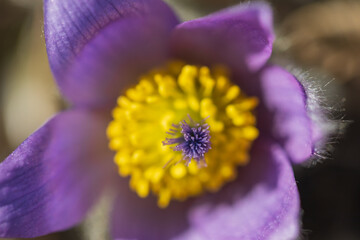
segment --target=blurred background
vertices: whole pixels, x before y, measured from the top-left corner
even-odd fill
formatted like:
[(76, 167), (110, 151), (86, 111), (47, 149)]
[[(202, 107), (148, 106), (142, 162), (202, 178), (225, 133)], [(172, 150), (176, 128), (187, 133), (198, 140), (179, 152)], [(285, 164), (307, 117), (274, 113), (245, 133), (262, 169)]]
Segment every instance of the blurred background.
[[(313, 166), (304, 166), (296, 167), (295, 174), (301, 197), (303, 230), (301, 239), (320, 240), (360, 240), (360, 63), (360, 0), (269, 0), (274, 10), (277, 38), (274, 51), (274, 59), (284, 64), (289, 63), (300, 67), (310, 74), (315, 74), (311, 81), (317, 81), (325, 90), (329, 87), (333, 90), (329, 96), (329, 116), (333, 119), (338, 119), (341, 126), (348, 125), (343, 130), (335, 132), (326, 148), (332, 150), (325, 153), (325, 158)], [(65, 107), (53, 80), (47, 61), (43, 31), (42, 0), (0, 0), (0, 161), (13, 151), (21, 142), (55, 113)], [(102, 239), (106, 232), (106, 216), (100, 205), (83, 224), (70, 230), (34, 239), (49, 240), (76, 239)], [(239, 2), (231, 0), (167, 0), (184, 20), (195, 18)], [(334, 105), (336, 109), (330, 110)]]

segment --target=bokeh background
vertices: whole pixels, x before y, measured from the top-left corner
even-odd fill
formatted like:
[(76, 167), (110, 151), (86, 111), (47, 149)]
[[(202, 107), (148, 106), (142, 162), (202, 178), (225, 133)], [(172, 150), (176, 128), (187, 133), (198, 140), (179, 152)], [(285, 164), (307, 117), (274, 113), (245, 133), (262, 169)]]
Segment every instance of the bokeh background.
[[(274, 60), (284, 65), (298, 66), (310, 75), (315, 76), (311, 79), (324, 89), (323, 94), (328, 96), (328, 114), (331, 119), (336, 120), (336, 130), (330, 139), (323, 157), (316, 163), (294, 168), (301, 197), (303, 230), (301, 239), (320, 240), (360, 240), (360, 61), (360, 0), (269, 0), (274, 10), (277, 38), (274, 51)], [(0, 162), (29, 135), (39, 127), (56, 112), (66, 107), (54, 83), (47, 61), (43, 31), (42, 0), (0, 0)], [(97, 240), (106, 238), (106, 198), (90, 215), (85, 222), (70, 230), (38, 238), (42, 240), (83, 239)], [(194, 18), (240, 2), (231, 0), (166, 0), (173, 6), (180, 17), (185, 20)]]

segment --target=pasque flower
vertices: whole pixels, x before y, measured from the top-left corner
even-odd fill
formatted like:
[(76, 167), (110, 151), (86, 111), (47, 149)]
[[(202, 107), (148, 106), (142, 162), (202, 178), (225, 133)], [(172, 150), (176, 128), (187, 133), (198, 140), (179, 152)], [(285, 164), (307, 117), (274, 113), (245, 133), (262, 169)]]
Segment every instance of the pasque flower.
[(303, 162), (311, 156), (321, 133), (307, 113), (306, 91), (293, 75), (280, 67), (267, 63), (272, 51), (273, 35), (271, 9), (264, 3), (239, 5), (199, 19), (180, 23), (166, 4), (158, 0), (44, 0), (45, 38), (50, 65), (62, 94), (71, 104), (71, 108), (56, 115), (21, 144), (0, 166), (0, 237), (33, 237), (69, 228), (79, 223), (108, 187), (117, 193), (111, 213), (111, 237), (118, 239), (294, 239), (299, 231), (299, 197), (291, 165)]

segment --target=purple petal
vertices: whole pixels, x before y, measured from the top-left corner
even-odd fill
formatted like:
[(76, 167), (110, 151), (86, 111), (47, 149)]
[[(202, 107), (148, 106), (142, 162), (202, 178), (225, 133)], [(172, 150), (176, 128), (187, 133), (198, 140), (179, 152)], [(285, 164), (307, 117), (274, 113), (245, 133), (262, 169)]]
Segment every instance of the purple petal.
[(295, 239), (299, 230), (299, 197), (292, 169), (286, 156), (281, 147), (263, 138), (258, 140), (252, 151), (251, 160), (249, 165), (239, 171), (237, 180), (217, 193), (202, 199), (200, 203), (189, 212), (190, 220), (192, 228), (188, 232), (183, 235), (185, 240), (195, 236), (203, 236), (198, 239), (240, 239), (244, 240), (267, 239)]
[(242, 239), (246, 240), (275, 238), (272, 239), (292, 239), (298, 234), (299, 208), (299, 198), (292, 170), (288, 160), (281, 147), (263, 139), (258, 141), (254, 147), (250, 164), (240, 170), (238, 179), (234, 182), (229, 184), (217, 193), (205, 195), (195, 203), (191, 200), (183, 203), (171, 202), (169, 207), (164, 210), (158, 208), (154, 199), (140, 199), (135, 194), (126, 191), (127, 186), (121, 189), (117, 203), (113, 212), (112, 231), (114, 239), (152, 239), (156, 240), (169, 239)]
[(272, 13), (270, 7), (264, 3), (258, 3), (254, 4), (244, 4), (230, 8), (206, 17), (186, 22), (177, 26), (172, 36), (172, 48), (174, 56), (184, 59), (191, 62), (210, 65), (215, 64), (224, 64), (242, 73), (253, 72), (261, 68), (266, 62), (270, 56), (272, 51), (272, 45), (274, 37), (272, 23)]
[(110, 153), (107, 149), (107, 144), (105, 132), (107, 119), (96, 113), (77, 110), (61, 113), (52, 119), (23, 142), (0, 166), (0, 237), (33, 237), (68, 228), (80, 222), (99, 196), (112, 175), (113, 166)]
[(112, 212), (111, 230), (113, 239), (125, 240), (126, 239), (166, 240), (171, 239), (179, 235), (187, 229), (189, 224), (186, 217), (188, 207), (190, 202), (188, 201), (184, 203), (175, 202), (171, 202), (169, 207), (165, 209), (160, 209), (157, 205), (156, 199), (153, 197), (149, 197), (146, 199), (139, 198), (135, 193), (130, 191), (126, 180), (123, 180), (121, 189), (119, 189), (119, 195)]
[(93, 0), (65, 0), (57, 1), (45, 0), (45, 35), (50, 65), (60, 88), (67, 99), (78, 105), (87, 105), (98, 106), (114, 104), (123, 87), (133, 83), (139, 74), (163, 62), (168, 56), (168, 39), (171, 31), (178, 22), (173, 13), (161, 0), (109, 0), (105, 1)]
[(281, 68), (276, 66), (267, 66), (260, 74), (260, 85), (262, 94), (258, 117), (260, 131), (273, 137), (283, 146), (290, 158), (295, 163), (299, 163), (306, 160), (312, 155), (315, 142), (313, 137), (311, 120), (308, 115), (306, 107), (306, 96), (302, 85), (297, 81), (293, 75)]

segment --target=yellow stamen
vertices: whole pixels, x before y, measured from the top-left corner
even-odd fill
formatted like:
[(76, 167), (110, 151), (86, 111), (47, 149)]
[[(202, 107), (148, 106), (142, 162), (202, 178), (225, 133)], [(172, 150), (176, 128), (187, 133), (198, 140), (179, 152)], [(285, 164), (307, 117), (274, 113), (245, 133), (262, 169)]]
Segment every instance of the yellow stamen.
[[(204, 66), (185, 65), (179, 62), (172, 62), (165, 68), (156, 70), (140, 78), (139, 84), (127, 90), (125, 94), (117, 99), (118, 106), (112, 111), (113, 119), (107, 129), (110, 149), (116, 151), (114, 161), (118, 166), (120, 175), (124, 177), (130, 176), (129, 186), (141, 197), (145, 198), (151, 193), (158, 197), (158, 206), (165, 209), (173, 199), (182, 201), (190, 197), (199, 195), (207, 191), (213, 192), (218, 190), (226, 183), (235, 179), (238, 167), (247, 164), (249, 159), (248, 153), (252, 143), (257, 137), (259, 133), (255, 126), (256, 120), (253, 112), (258, 103), (257, 99), (253, 97), (247, 97), (239, 87), (230, 82), (225, 69), (210, 69)], [(183, 160), (182, 152), (173, 151), (169, 146), (163, 146), (162, 142), (166, 139), (168, 131), (172, 126), (187, 118), (187, 115), (198, 122), (207, 117), (206, 122), (210, 127), (211, 149), (205, 154), (206, 168), (198, 165), (194, 158), (187, 166)]]

